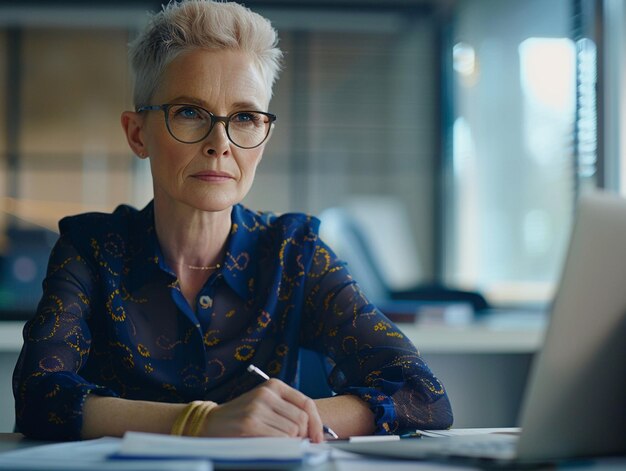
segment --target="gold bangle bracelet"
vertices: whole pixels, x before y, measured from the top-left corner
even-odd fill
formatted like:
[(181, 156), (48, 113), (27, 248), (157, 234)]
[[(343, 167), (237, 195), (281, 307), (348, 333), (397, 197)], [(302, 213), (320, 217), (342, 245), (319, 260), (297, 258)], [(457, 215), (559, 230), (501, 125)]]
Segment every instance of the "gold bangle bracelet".
[(191, 415), (193, 415), (197, 408), (204, 403), (201, 401), (193, 401), (187, 405), (179, 415), (173, 425), (170, 434), (179, 436), (183, 435), (189, 419)]
[(194, 410), (194, 414), (191, 420), (191, 423), (189, 429), (189, 436), (199, 436), (205, 423), (207, 418), (211, 412), (217, 405), (217, 403), (210, 401), (205, 401), (199, 407)]

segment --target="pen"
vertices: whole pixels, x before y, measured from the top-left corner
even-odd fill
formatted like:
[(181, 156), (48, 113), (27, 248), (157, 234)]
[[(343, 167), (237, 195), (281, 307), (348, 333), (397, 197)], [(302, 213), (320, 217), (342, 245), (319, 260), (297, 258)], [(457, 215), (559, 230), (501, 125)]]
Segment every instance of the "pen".
[[(263, 371), (251, 363), (247, 368), (247, 371), (255, 374), (267, 381), (271, 378)], [(335, 439), (337, 439), (340, 437), (329, 427), (323, 424), (323, 429), (324, 433), (330, 436)]]

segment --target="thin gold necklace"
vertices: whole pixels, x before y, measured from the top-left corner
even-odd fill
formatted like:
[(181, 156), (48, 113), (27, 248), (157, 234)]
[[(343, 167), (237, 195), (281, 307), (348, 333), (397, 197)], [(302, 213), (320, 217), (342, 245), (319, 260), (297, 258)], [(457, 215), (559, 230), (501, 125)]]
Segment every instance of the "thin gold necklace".
[(186, 265), (188, 269), (193, 270), (206, 270), (204, 271), (220, 269), (221, 265), (219, 263), (215, 265), (205, 266)]
[[(222, 266), (219, 262), (218, 264), (205, 266), (200, 266), (185, 264), (186, 267), (191, 270), (198, 270), (203, 271), (216, 270), (218, 269)], [(167, 259), (170, 264), (175, 265), (177, 265), (171, 260)]]

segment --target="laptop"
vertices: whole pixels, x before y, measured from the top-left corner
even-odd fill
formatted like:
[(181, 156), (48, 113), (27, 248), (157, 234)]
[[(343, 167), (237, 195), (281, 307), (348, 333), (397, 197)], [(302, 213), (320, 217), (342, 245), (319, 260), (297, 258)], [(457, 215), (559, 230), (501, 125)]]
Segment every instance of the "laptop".
[(374, 442), (336, 442), (332, 445), (347, 451), (371, 455), (411, 459), (475, 459), (496, 464), (538, 463), (583, 457), (614, 455), (626, 455), (626, 200), (606, 193), (598, 192), (581, 196), (560, 283), (551, 309), (550, 320), (543, 347), (533, 365), (522, 404), (519, 434), (500, 433)]

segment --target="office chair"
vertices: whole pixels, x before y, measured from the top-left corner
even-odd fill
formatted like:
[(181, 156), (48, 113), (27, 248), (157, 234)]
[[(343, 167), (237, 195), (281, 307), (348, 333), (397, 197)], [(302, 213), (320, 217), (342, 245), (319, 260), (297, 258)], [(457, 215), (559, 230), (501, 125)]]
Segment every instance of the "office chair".
[(314, 399), (330, 397), (334, 394), (327, 380), (328, 373), (330, 372), (330, 366), (324, 357), (318, 353), (308, 349), (300, 349), (299, 358), (299, 384), (297, 389), (309, 397)]
[[(423, 282), (420, 264), (407, 223), (408, 218), (403, 214), (401, 203), (393, 198), (367, 196), (354, 201), (348, 205), (326, 209), (319, 216), (321, 221), (320, 234), (322, 238), (348, 266), (350, 271), (368, 297), (385, 312), (384, 306), (393, 311), (394, 300), (404, 302), (402, 309), (406, 310), (410, 300), (417, 303), (468, 303), (476, 313), (488, 309), (489, 305), (483, 295), (477, 292), (459, 289), (436, 282)], [(392, 260), (396, 269), (404, 267), (402, 274), (402, 286), (396, 287), (391, 285), (381, 266), (382, 257), (375, 254), (383, 245), (390, 254), (386, 256)], [(374, 238), (367, 232), (377, 231)], [(404, 232), (403, 237), (399, 236), (398, 232)]]

